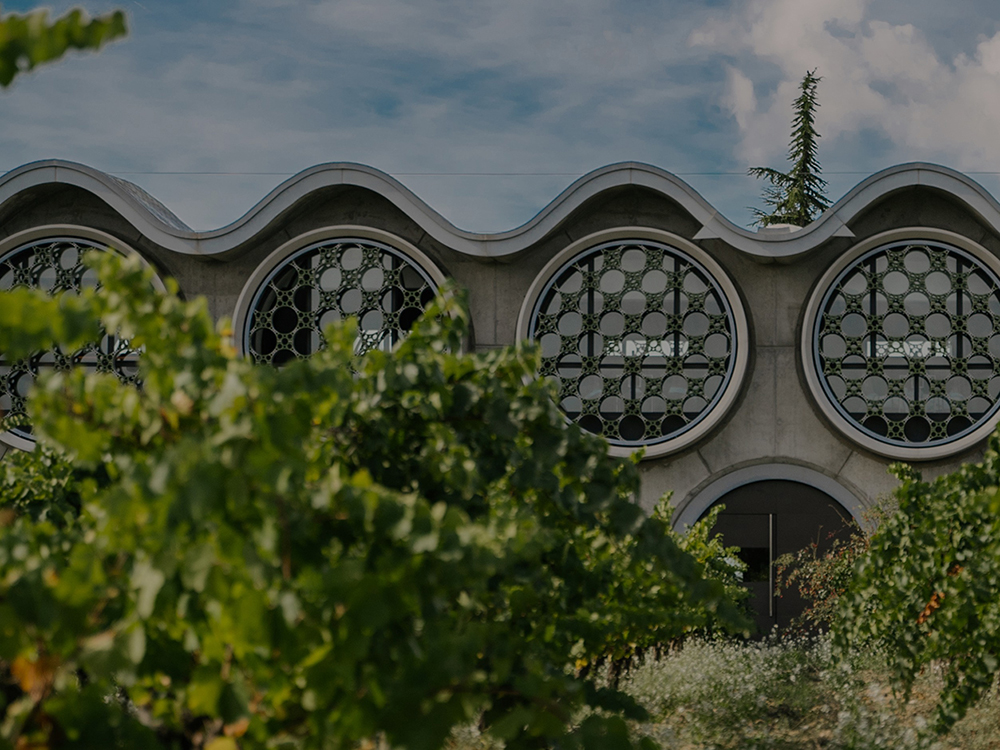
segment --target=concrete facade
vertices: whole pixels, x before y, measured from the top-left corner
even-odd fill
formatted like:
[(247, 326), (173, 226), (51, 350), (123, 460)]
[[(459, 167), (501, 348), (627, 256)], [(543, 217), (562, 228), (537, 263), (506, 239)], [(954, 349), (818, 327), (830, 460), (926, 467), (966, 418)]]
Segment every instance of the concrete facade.
[[(577, 181), (527, 225), (495, 236), (460, 232), (393, 179), (369, 168), (340, 164), (315, 167), (281, 185), (239, 221), (215, 232), (194, 233), (152, 198), (134, 186), (80, 165), (47, 161), (20, 168), (0, 179), (0, 254), (16, 247), (19, 233), (50, 226), (90, 228), (114, 237), (143, 256), (163, 276), (175, 277), (185, 297), (206, 296), (213, 316), (238, 317), (237, 302), (253, 274), (275, 250), (304, 236), (353, 236), (364, 227), (417, 249), (442, 277), (452, 278), (468, 290), (473, 322), (470, 347), (481, 350), (515, 343), (526, 299), (546, 264), (573, 243), (597, 233), (628, 227), (654, 230), (694, 245), (724, 270), (747, 317), (746, 370), (725, 414), (691, 445), (643, 460), (641, 504), (648, 510), (664, 492), (672, 491), (678, 525), (694, 520), (726, 489), (763, 479), (793, 479), (821, 488), (856, 515), (895, 486), (886, 469), (893, 459), (872, 451), (836, 427), (806, 382), (802, 341), (805, 310), (820, 278), (841, 256), (871, 237), (907, 227), (917, 239), (922, 229), (950, 232), (1000, 258), (1000, 204), (966, 176), (931, 164), (905, 165), (871, 176), (806, 229), (751, 232), (732, 225), (684, 182), (656, 168), (632, 163), (607, 167)], [(956, 451), (942, 450), (931, 460), (912, 458), (929, 477), (982, 457), (985, 438)]]

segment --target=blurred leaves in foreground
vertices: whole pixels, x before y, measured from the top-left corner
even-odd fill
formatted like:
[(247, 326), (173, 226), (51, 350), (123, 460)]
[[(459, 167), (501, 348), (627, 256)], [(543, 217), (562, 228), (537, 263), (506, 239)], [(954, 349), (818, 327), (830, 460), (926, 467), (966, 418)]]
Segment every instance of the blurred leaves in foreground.
[(142, 264), (107, 254), (86, 261), (98, 268), (102, 289), (58, 298), (20, 288), (0, 296), (0, 351), (12, 358), (55, 345), (71, 352), (104, 329), (142, 349), (140, 390), (109, 375), (71, 369), (42, 376), (28, 401), (36, 451), (8, 454), (0, 469), (0, 748), (347, 748), (381, 737), (393, 747), (440, 748), (453, 727), (475, 721), (509, 748), (609, 749), (653, 746), (649, 739), (633, 739), (626, 719), (641, 721), (647, 714), (629, 695), (600, 684), (587, 665), (622, 658), (705, 627), (742, 630), (747, 626), (722, 584), (676, 542), (665, 519), (645, 516), (631, 500), (639, 485), (634, 462), (609, 457), (604, 441), (565, 422), (546, 383), (535, 376), (538, 355), (530, 347), (461, 354), (469, 316), (459, 294), (449, 287), (396, 350), (356, 356), (353, 322), (327, 329), (321, 352), (278, 369), (255, 366), (236, 354), (200, 301), (154, 292)]
[(81, 9), (73, 9), (54, 21), (50, 21), (47, 9), (38, 9), (25, 14), (11, 13), (0, 16), (0, 86), (9, 86), (16, 76), (41, 64), (58, 60), (70, 49), (85, 50), (97, 50), (108, 42), (127, 35), (125, 12), (119, 10), (90, 20)]

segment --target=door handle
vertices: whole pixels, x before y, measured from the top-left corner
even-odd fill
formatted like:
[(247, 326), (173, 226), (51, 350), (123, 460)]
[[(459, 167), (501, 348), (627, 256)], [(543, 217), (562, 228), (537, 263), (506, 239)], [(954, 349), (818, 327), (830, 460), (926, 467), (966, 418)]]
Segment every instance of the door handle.
[(768, 593), (769, 617), (774, 618), (775, 602), (775, 587), (774, 574), (775, 548), (774, 550), (775, 539), (774, 514), (769, 512), (768, 517), (769, 546), (769, 576), (768, 580), (769, 588)]

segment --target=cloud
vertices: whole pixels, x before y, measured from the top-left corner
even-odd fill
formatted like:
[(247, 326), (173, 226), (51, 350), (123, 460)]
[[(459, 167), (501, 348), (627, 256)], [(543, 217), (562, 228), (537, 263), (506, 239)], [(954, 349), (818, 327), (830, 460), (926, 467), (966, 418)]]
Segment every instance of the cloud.
[(1000, 33), (980, 38), (972, 50), (943, 59), (926, 33), (914, 24), (887, 22), (876, 17), (872, 0), (748, 0), (734, 16), (712, 19), (695, 30), (688, 39), (692, 47), (728, 55), (732, 61), (721, 103), (737, 122), (740, 134), (736, 155), (746, 164), (775, 163), (787, 149), (788, 124), (796, 87), (805, 71), (817, 68), (821, 77), (817, 125), (824, 138), (823, 147), (833, 145), (834, 160), (857, 164), (861, 138), (875, 130), (887, 144), (880, 160), (898, 161), (922, 159), (945, 162), (964, 170), (1000, 169), (1000, 151), (995, 144), (996, 123), (1000, 120)]
[(752, 81), (737, 68), (728, 65), (727, 70), (727, 81), (726, 92), (722, 100), (723, 105), (733, 114), (741, 131), (746, 131), (750, 126), (750, 120), (756, 114), (758, 105)]
[[(402, 182), (460, 227), (477, 231), (503, 231), (527, 221), (578, 174), (621, 160), (647, 161), (674, 172), (719, 172), (718, 176), (686, 177), (721, 211), (739, 222), (760, 186), (733, 173), (748, 164), (779, 164), (787, 146), (789, 104), (804, 70), (819, 65), (823, 165), (867, 173), (893, 162), (921, 157), (982, 170), (974, 148), (990, 160), (988, 130), (1000, 98), (991, 94), (1000, 64), (997, 36), (975, 40), (967, 28), (991, 31), (992, 0), (950, 0), (952, 6), (980, 2), (976, 14), (962, 10), (963, 23), (945, 27), (938, 0), (909, 0), (905, 20), (885, 15), (885, 0), (676, 0), (664, 4), (630, 0), (259, 0), (132, 2), (130, 37), (95, 54), (77, 54), (28, 76), (1, 96), (0, 165), (11, 168), (31, 160), (61, 156), (136, 180), (199, 230), (236, 220), (285, 176), (317, 163), (342, 160), (365, 163), (392, 173), (506, 173), (502, 176), (401, 176)], [(221, 176), (129, 174), (124, 172), (263, 172), (279, 174)], [(53, 0), (55, 14), (74, 0)], [(830, 194), (851, 187), (835, 180)]]
[[(728, 160), (728, 150), (714, 150), (706, 141), (701, 105), (709, 72), (692, 65), (686, 34), (706, 17), (701, 1), (678, 0), (668, 8), (623, 0), (509, 0), (503, 4), (478, 0), (345, 0), (302, 3), (279, 0), (240, 0), (219, 4), (179, 2), (133, 4), (130, 37), (94, 55), (74, 55), (23, 80), (4, 96), (0, 159), (9, 169), (32, 159), (63, 157), (116, 173), (152, 171), (293, 172), (324, 161), (358, 161), (392, 172), (556, 172), (577, 175), (614, 161), (643, 159), (679, 171), (705, 168), (699, 153)], [(523, 176), (519, 178), (401, 177), (433, 206), (462, 228), (495, 232), (525, 222), (569, 183), (572, 177)], [(193, 227), (211, 228), (234, 220), (282, 177), (238, 175), (232, 177), (122, 174), (146, 187)], [(55, 13), (71, 3), (57, 0)]]
[(614, 0), (508, 0), (502, 3), (480, 0), (442, 0), (433, 4), (422, 0), (343, 0), (313, 4), (311, 15), (322, 26), (365, 39), (370, 45), (431, 55), (476, 69), (504, 69), (535, 76), (559, 78), (599, 85), (608, 82), (637, 82), (677, 55), (665, 41), (672, 37), (669, 14), (629, 12), (627, 3)]

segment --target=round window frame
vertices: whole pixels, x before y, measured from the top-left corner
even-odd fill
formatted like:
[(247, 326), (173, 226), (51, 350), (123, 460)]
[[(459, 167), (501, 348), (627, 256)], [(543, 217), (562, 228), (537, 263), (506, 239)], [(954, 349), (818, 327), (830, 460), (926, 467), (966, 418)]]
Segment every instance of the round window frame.
[(814, 286), (804, 311), (800, 341), (800, 352), (804, 375), (811, 395), (824, 417), (848, 440), (874, 454), (888, 458), (909, 461), (933, 461), (947, 458), (966, 452), (987, 438), (1000, 422), (1000, 399), (992, 408), (992, 413), (970, 432), (949, 441), (928, 445), (903, 446), (878, 440), (840, 412), (828, 394), (826, 384), (817, 371), (818, 344), (816, 334), (821, 306), (839, 277), (861, 257), (884, 246), (906, 241), (921, 242), (936, 242), (951, 245), (968, 254), (1000, 278), (1000, 260), (985, 248), (967, 237), (948, 230), (923, 227), (909, 227), (885, 231), (872, 236), (853, 246), (838, 258), (823, 274)]
[[(71, 224), (52, 224), (28, 228), (0, 240), (0, 259), (24, 246), (42, 241), (72, 240), (77, 239), (103, 244), (106, 252), (115, 252), (125, 257), (137, 257), (147, 267), (154, 271), (152, 282), (155, 289), (160, 292), (166, 292), (166, 286), (154, 267), (145, 257), (121, 239), (110, 234), (87, 226)], [(0, 450), (0, 457), (9, 447), (29, 452), (34, 450), (37, 441), (25, 438), (8, 429), (0, 432), (0, 443), (5, 450)]]
[[(627, 457), (644, 450), (643, 461), (679, 453), (697, 443), (718, 426), (731, 410), (742, 391), (749, 365), (750, 340), (748, 319), (742, 298), (729, 275), (718, 262), (700, 247), (687, 239), (665, 231), (648, 227), (628, 226), (595, 232), (571, 243), (550, 259), (537, 275), (530, 286), (519, 313), (516, 330), (519, 340), (530, 340), (529, 331), (536, 306), (562, 268), (578, 256), (609, 242), (633, 240), (638, 242), (647, 241), (665, 245), (687, 255), (715, 281), (729, 306), (733, 322), (732, 340), (735, 351), (730, 376), (716, 402), (699, 417), (696, 423), (679, 434), (654, 443), (631, 446), (608, 444), (609, 455)], [(574, 423), (567, 417), (567, 423)]]
[(264, 286), (283, 265), (301, 252), (319, 244), (356, 240), (372, 242), (385, 246), (407, 259), (431, 280), (437, 290), (445, 283), (446, 277), (435, 262), (411, 243), (396, 235), (374, 228), (357, 225), (335, 225), (317, 229), (298, 235), (275, 249), (258, 265), (245, 283), (237, 300), (233, 316), (233, 344), (237, 352), (244, 357), (250, 356), (246, 345), (249, 333), (246, 329), (255, 302)]

